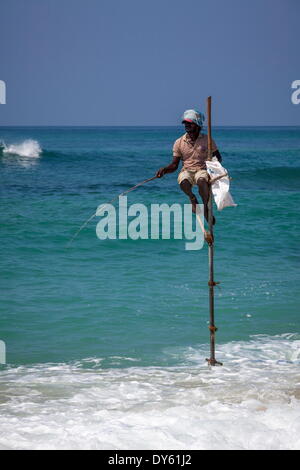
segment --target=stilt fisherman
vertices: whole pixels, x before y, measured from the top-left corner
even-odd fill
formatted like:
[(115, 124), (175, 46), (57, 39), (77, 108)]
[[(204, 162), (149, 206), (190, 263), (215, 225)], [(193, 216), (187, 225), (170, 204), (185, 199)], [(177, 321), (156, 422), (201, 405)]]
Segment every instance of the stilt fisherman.
[[(178, 182), (182, 190), (189, 198), (193, 208), (193, 212), (196, 212), (196, 205), (198, 201), (192, 190), (192, 186), (196, 185), (204, 205), (204, 216), (208, 222), (209, 177), (205, 162), (208, 157), (208, 139), (207, 135), (202, 133), (202, 129), (205, 116), (201, 113), (193, 109), (190, 109), (185, 111), (182, 117), (182, 122), (185, 128), (185, 134), (176, 140), (173, 147), (173, 160), (168, 166), (160, 168), (155, 175), (160, 178), (166, 174), (176, 171), (181, 160), (183, 165), (178, 177)], [(221, 162), (222, 158), (213, 139), (212, 140), (212, 155), (216, 157)], [(212, 222), (215, 223), (214, 217)]]

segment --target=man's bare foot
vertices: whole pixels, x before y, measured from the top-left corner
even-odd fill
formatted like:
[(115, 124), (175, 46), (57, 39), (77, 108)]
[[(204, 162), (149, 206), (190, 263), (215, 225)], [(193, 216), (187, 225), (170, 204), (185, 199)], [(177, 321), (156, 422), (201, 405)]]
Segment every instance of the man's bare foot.
[(209, 232), (206, 231), (204, 235), (204, 237), (206, 241), (209, 245), (212, 245), (214, 241), (213, 235)]

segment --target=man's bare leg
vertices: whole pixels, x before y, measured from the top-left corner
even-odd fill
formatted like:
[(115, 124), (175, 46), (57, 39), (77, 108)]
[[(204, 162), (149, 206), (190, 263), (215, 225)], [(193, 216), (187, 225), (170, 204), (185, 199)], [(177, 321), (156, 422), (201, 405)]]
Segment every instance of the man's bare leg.
[(188, 196), (191, 202), (192, 206), (192, 212), (195, 213), (196, 213), (196, 206), (198, 203), (198, 201), (195, 195), (193, 194), (192, 189), (192, 184), (186, 179), (185, 179), (180, 183), (180, 187), (184, 193)]
[[(209, 185), (205, 179), (204, 178), (200, 178), (197, 180), (197, 184), (200, 197), (201, 196), (204, 206), (204, 214), (205, 218), (207, 221), (208, 223), (208, 211), (209, 191)], [(215, 218), (213, 215), (213, 226), (215, 223)]]

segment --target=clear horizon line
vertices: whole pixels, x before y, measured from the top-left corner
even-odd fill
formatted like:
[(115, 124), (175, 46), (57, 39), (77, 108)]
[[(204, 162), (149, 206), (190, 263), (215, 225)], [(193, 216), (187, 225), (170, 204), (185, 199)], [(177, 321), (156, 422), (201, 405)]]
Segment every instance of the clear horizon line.
[[(181, 124), (175, 125), (160, 125), (154, 124), (140, 125), (111, 125), (89, 124), (80, 125), (64, 124), (14, 124), (4, 125), (0, 124), (0, 128), (5, 128), (18, 127), (23, 128), (27, 127), (44, 128), (54, 127), (55, 128), (65, 128), (69, 127), (76, 128), (151, 128), (155, 127), (176, 128), (181, 127)], [(214, 125), (211, 127), (218, 128), (242, 128), (273, 127), (300, 127), (300, 125), (294, 124), (278, 124), (274, 125), (270, 124), (266, 124), (250, 125), (245, 124), (243, 125)], [(206, 129), (207, 125), (202, 128)]]

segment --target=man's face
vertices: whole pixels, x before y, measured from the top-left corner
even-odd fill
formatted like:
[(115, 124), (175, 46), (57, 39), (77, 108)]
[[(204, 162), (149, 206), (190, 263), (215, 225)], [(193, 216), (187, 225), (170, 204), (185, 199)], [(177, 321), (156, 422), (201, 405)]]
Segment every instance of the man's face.
[(185, 131), (190, 135), (194, 135), (198, 133), (200, 129), (195, 123), (187, 121), (184, 121), (184, 123)]

